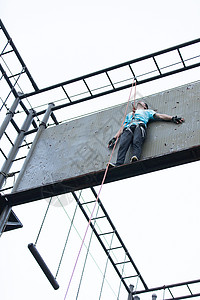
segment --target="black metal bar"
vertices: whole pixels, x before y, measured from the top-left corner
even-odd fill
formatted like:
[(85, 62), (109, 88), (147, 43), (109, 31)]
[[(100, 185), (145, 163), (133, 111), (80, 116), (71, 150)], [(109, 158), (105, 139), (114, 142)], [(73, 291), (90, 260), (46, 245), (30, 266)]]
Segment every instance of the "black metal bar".
[(70, 102), (72, 102), (68, 94), (63, 86), (61, 86), (65, 94)]
[(178, 52), (184, 67), (186, 67), (185, 63), (181, 54), (180, 50), (178, 48), (177, 50)]
[(14, 162), (25, 159), (27, 157), (25, 156), (12, 160), (12, 162)]
[(153, 55), (153, 59), (157, 69), (159, 72), (161, 76), (162, 74), (156, 60), (154, 56)]
[(115, 89), (113, 82), (111, 80), (110, 75), (109, 77), (108, 72), (105, 72), (108, 78), (110, 83), (112, 84), (110, 85), (114, 88), (112, 89)]
[(169, 287), (168, 289), (168, 290), (171, 295), (173, 299), (174, 297)]
[(1, 53), (1, 56), (14, 52), (14, 50), (11, 50)]
[(131, 278), (138, 277), (138, 275), (131, 275), (133, 276), (129, 276), (123, 277), (123, 279), (127, 279)]
[(30, 130), (26, 132), (25, 133), (24, 135), (26, 136), (30, 134), (34, 133), (38, 131), (38, 128), (37, 128)]
[(129, 67), (131, 71), (131, 73), (132, 73), (134, 78), (136, 81), (137, 84), (137, 79), (133, 70), (131, 66), (129, 64)]
[(6, 160), (7, 160), (7, 157), (1, 148), (0, 147), (0, 151)]
[(25, 71), (23, 71), (14, 75), (12, 75), (8, 77), (9, 79), (17, 76), (22, 76), (20, 75), (25, 73)]
[(176, 297), (165, 299), (163, 300), (180, 300), (187, 299), (191, 298), (198, 297), (200, 296), (200, 293), (196, 294), (190, 295), (188, 295), (177, 297)]
[(0, 189), (1, 192), (3, 192), (7, 190), (9, 190), (13, 188), (13, 186), (8, 187), (3, 189)]
[(87, 88), (91, 96), (92, 96), (92, 93), (88, 85), (85, 80), (84, 78), (83, 81)]
[[(9, 40), (7, 40), (7, 42), (0, 55), (1, 56), (5, 54), (4, 50), (6, 49), (9, 43)], [(9, 50), (8, 52), (10, 52)], [(13, 50), (12, 49), (12, 51), (13, 51)]]
[(0, 63), (0, 70), (2, 73), (6, 81), (10, 88), (12, 93), (13, 93), (16, 99), (18, 96), (18, 94), (11, 82), (8, 77), (4, 69)]
[(113, 250), (124, 248), (121, 246), (117, 246), (119, 247), (115, 247), (107, 249), (108, 251)]
[(106, 218), (106, 216), (98, 216), (100, 217), (95, 217), (90, 220), (95, 220), (99, 219)]
[(115, 265), (125, 264), (126, 263), (130, 263), (130, 261), (125, 261), (121, 262), (115, 263)]
[(90, 204), (96, 202), (95, 199), (94, 201), (90, 201), (82, 203), (79, 204), (83, 205)]
[(29, 142), (28, 144), (26, 141), (26, 144), (21, 145), (20, 144), (19, 149), (24, 147), (28, 147), (31, 148), (28, 146), (32, 145), (33, 142)]
[(18, 133), (20, 132), (20, 130), (16, 123), (12, 118), (10, 121), (13, 126)]
[(59, 287), (59, 285), (49, 269), (44, 261), (38, 251), (33, 243), (29, 243), (31, 244), (28, 244), (28, 248), (32, 254), (42, 270), (53, 287), (56, 291)]
[(9, 217), (12, 209), (9, 205), (5, 204), (1, 212), (0, 213), (0, 236), (4, 231), (5, 227)]
[(52, 120), (53, 120), (56, 125), (59, 125), (59, 123), (56, 118), (55, 114), (52, 112), (51, 115)]
[(26, 72), (27, 75), (33, 87), (36, 91), (39, 90), (39, 89), (36, 84), (31, 75), (23, 60), (11, 38), (6, 29), (3, 23), (0, 18), (0, 25), (8, 41), (9, 39), (10, 43), (10, 44), (16, 55), (23, 68), (25, 68)]
[[(28, 115), (29, 113), (28, 109), (26, 107), (22, 101), (21, 99), (20, 104), (25, 113)], [(33, 118), (32, 124), (34, 128), (37, 128), (37, 125), (34, 119)], [(45, 109), (44, 114), (46, 111)]]
[(191, 294), (192, 296), (193, 294), (189, 286), (187, 284), (187, 287), (189, 291)]
[(99, 234), (99, 236), (108, 235), (109, 234), (113, 234), (114, 232), (113, 230), (112, 232), (108, 232)]
[(4, 132), (4, 133), (8, 140), (11, 144), (13, 146), (14, 145), (12, 141), (6, 132)]

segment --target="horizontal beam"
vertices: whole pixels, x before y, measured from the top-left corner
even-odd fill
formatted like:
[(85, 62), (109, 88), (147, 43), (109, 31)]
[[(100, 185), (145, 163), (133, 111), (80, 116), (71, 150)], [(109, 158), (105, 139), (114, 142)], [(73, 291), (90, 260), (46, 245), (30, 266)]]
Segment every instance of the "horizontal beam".
[[(200, 38), (184, 43), (165, 49), (138, 58), (113, 66), (88, 74), (72, 79), (53, 85), (36, 91), (31, 93), (25, 94), (20, 97), (21, 99), (35, 95), (41, 93), (70, 84), (76, 82), (102, 74), (114, 70), (121, 68), (125, 66), (128, 66), (137, 62), (141, 61), (158, 56), (169, 52), (175, 50), (189, 46), (200, 42)], [(173, 73), (181, 72), (179, 71), (179, 70), (174, 70)], [(185, 70), (186, 68), (181, 68), (181, 71)], [(161, 74), (168, 77), (167, 73), (165, 74)], [(115, 90), (117, 89), (112, 89), (113, 92), (117, 91)], [(198, 67), (198, 64), (193, 65)], [(170, 74), (172, 72), (169, 72), (169, 76)], [(189, 66), (188, 69), (191, 68)], [(139, 84), (138, 80), (137, 83)], [(130, 86), (129, 84), (128, 87)]]
[[(106, 178), (105, 183), (108, 183), (123, 179), (132, 177), (156, 171), (171, 167), (177, 166), (183, 164), (200, 160), (200, 146), (196, 146), (190, 148), (160, 156), (148, 158), (134, 163), (135, 164), (128, 164), (116, 167), (109, 170)], [(102, 181), (104, 175), (105, 169), (95, 172), (88, 173), (83, 175), (68, 179), (60, 181), (40, 187), (24, 190), (22, 191), (4, 195), (3, 198), (5, 198), (10, 206), (14, 206), (27, 203), (54, 196), (95, 186), (100, 185)]]

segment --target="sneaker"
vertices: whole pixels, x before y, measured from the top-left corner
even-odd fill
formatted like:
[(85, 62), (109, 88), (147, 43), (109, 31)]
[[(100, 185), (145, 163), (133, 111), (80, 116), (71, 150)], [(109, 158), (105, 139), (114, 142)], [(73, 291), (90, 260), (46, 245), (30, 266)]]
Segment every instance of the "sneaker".
[(112, 168), (116, 166), (115, 164), (110, 162), (109, 164), (108, 162), (108, 167)]
[(131, 163), (138, 161), (138, 160), (137, 156), (132, 156), (130, 160)]

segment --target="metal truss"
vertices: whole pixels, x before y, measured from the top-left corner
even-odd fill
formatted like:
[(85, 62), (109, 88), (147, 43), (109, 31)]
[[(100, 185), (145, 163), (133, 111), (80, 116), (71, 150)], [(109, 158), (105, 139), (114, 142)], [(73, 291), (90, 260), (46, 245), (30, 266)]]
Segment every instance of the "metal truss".
[[(13, 183), (2, 189), (3, 183), (11, 177), (18, 174), (33, 142), (36, 133), (43, 124), (39, 119), (39, 115), (45, 115), (47, 111), (47, 102), (44, 103), (45, 109), (39, 110), (34, 107), (32, 99), (39, 94), (43, 95), (48, 92), (52, 92), (64, 95), (61, 99), (55, 99), (56, 105), (53, 106), (49, 112), (54, 125), (58, 124), (56, 116), (53, 112), (57, 111), (65, 107), (123, 90), (131, 87), (134, 78), (138, 85), (159, 79), (200, 66), (200, 39), (195, 40), (157, 52), (111, 67), (45, 88), (39, 89), (0, 19), (0, 37), (3, 41), (0, 48), (0, 84), (2, 84), (6, 91), (1, 100), (0, 116), (4, 115), (4, 120), (0, 128), (0, 138), (5, 139), (9, 143), (10, 153), (6, 150), (4, 141), (1, 145), (0, 152), (0, 157), (3, 164), (0, 175), (1, 183), (1, 194), (12, 189)], [(98, 204), (102, 214), (91, 221), (91, 226), (95, 234), (130, 296), (133, 297), (141, 294), (159, 291), (165, 292), (165, 296), (160, 298), (165, 300), (194, 298), (200, 295), (200, 290), (199, 285), (193, 292), (193, 286), (200, 283), (200, 280), (192, 281), (149, 289), (142, 277), (100, 200), (99, 199)], [(8, 205), (6, 196), (0, 195), (0, 232), (15, 228), (22, 227), (21, 223), (12, 211), (12, 206)], [(125, 280), (137, 278), (145, 288), (138, 291), (132, 291)], [(111, 248), (107, 248), (104, 243), (103, 237), (110, 234), (115, 236), (119, 244)], [(99, 233), (94, 224), (104, 219), (110, 227), (111, 231)], [(113, 257), (113, 253), (118, 250), (123, 251), (126, 256), (127, 260), (123, 261), (115, 261)], [(6, 59), (11, 56), (15, 58), (19, 69), (11, 71)], [(85, 204), (79, 201), (76, 196), (75, 192), (73, 192), (74, 197), (87, 220), (89, 217), (84, 207)], [(131, 265), (133, 271), (126, 275), (122, 272), (121, 265)], [(177, 295), (175, 288), (186, 288), (186, 290)], [(16, 156), (21, 149), (26, 149), (26, 153), (21, 156)], [(12, 165), (19, 161), (18, 169), (12, 171)], [(15, 132), (16, 139), (13, 141), (12, 133)], [(92, 192), (96, 198), (95, 189), (91, 188)], [(18, 115), (19, 106), (23, 113)], [(73, 93), (74, 90), (78, 92)]]
[[(58, 93), (62, 93), (64, 98), (64, 103), (59, 105), (55, 105), (54, 111), (68, 106), (89, 100), (115, 92), (117, 92), (131, 87), (134, 79), (136, 80), (137, 85), (142, 84), (165, 77), (200, 66), (200, 38), (192, 41), (185, 43), (163, 50), (120, 64), (70, 80), (20, 96), (21, 99), (54, 90), (58, 90)], [(73, 89), (80, 92), (77, 94), (72, 94)], [(43, 111), (38, 111), (38, 115), (44, 113)], [(188, 51), (193, 54), (192, 56), (188, 55)]]
[(145, 290), (141, 290), (136, 292), (132, 292), (132, 296), (135, 295), (141, 295), (145, 293), (145, 295), (149, 295), (149, 300), (150, 298), (150, 293), (155, 292), (157, 293), (158, 299), (167, 300), (176, 300), (191, 299), (195, 299), (200, 296), (200, 279), (196, 280), (190, 281), (185, 282), (168, 285), (161, 286), (159, 287), (151, 288), (147, 291)]

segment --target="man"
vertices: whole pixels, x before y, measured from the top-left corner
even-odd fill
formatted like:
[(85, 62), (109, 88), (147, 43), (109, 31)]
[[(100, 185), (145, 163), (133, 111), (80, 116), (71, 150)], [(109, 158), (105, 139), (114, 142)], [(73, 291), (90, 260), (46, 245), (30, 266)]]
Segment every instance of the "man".
[(141, 155), (142, 147), (144, 141), (146, 136), (147, 123), (151, 120), (156, 120), (171, 121), (177, 124), (184, 122), (184, 119), (181, 117), (178, 118), (177, 116), (173, 117), (169, 115), (165, 114), (161, 114), (149, 109), (147, 104), (143, 101), (139, 101), (136, 106), (136, 109), (133, 104), (133, 111), (126, 116), (125, 121), (123, 125), (113, 138), (108, 142), (108, 148), (112, 148), (117, 140), (117, 137), (121, 136), (120, 139), (120, 143), (117, 158), (116, 164), (111, 163), (108, 165), (112, 167), (122, 165), (124, 162), (126, 154), (130, 145), (133, 145), (133, 154), (131, 158), (131, 162), (139, 160)]

